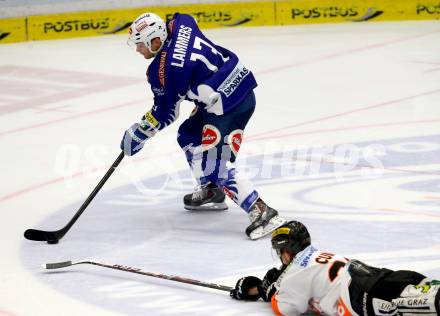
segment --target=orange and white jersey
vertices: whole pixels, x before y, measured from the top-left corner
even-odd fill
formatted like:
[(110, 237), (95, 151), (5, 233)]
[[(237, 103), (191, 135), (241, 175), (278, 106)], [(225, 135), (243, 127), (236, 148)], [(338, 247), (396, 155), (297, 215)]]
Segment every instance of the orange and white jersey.
[(358, 315), (352, 310), (349, 297), (348, 288), (351, 278), (345, 267), (349, 259), (330, 253), (322, 252), (311, 246), (309, 246), (297, 255), (279, 278), (276, 285), (278, 290), (276, 294), (272, 297), (272, 307), (276, 315), (299, 315), (309, 310), (319, 314), (345, 316)]

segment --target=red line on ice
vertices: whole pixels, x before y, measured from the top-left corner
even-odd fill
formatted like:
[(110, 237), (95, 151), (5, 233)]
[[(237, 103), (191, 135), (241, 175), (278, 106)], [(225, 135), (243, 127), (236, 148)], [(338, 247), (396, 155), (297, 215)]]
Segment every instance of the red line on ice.
[(394, 212), (406, 214), (431, 217), (435, 218), (439, 218), (440, 216), (440, 215), (434, 214), (437, 212), (435, 211), (431, 212), (423, 210), (409, 210), (397, 209), (385, 208), (381, 208), (380, 211)]
[(349, 130), (362, 129), (366, 129), (376, 127), (385, 127), (406, 125), (417, 124), (429, 123), (433, 123), (440, 122), (440, 118), (436, 119), (424, 120), (414, 121), (392, 122), (387, 123), (375, 124), (364, 125), (352, 126), (337, 128), (331, 128), (327, 129), (315, 130), (300, 132), (295, 132), (284, 134), (280, 134), (273, 136), (265, 136), (271, 132), (263, 134), (261, 137), (257, 136), (252, 136), (245, 140), (248, 141), (257, 141), (266, 139), (281, 138), (299, 135), (317, 134), (321, 133), (336, 132)]
[(298, 123), (269, 131), (264, 132), (254, 136), (249, 137), (248, 139), (257, 138), (261, 135), (268, 136), (266, 135), (293, 128), (307, 125), (328, 120), (348, 115), (378, 108), (397, 104), (406, 101), (429, 95), (439, 93), (440, 89), (435, 89), (421, 93), (392, 100), (383, 102), (378, 104), (368, 106), (348, 111), (338, 113), (331, 115), (325, 116), (311, 120), (303, 122)]
[(15, 316), (17, 315), (13, 313), (8, 311), (2, 310), (0, 310), (0, 315), (3, 316)]
[[(440, 32), (438, 31), (433, 31), (431, 32), (403, 37), (388, 41), (357, 48), (352, 49), (314, 58), (309, 60), (302, 61), (292, 64), (283, 65), (256, 72), (254, 73), (261, 75), (271, 73), (290, 68), (307, 65), (350, 54), (366, 51), (372, 49), (386, 46), (392, 44), (407, 41), (413, 39), (418, 39)], [(121, 106), (116, 106), (105, 109), (72, 116), (37, 124), (5, 131), (0, 131), (0, 136), (2, 136), (19, 132), (41, 127), (68, 120), (79, 118), (98, 113), (116, 109)], [(305, 122), (293, 126), (289, 126), (276, 130), (270, 131), (272, 132), (311, 123), (312, 122)], [(328, 119), (327, 117), (322, 119)]]
[[(412, 122), (386, 123), (373, 125), (353, 126), (347, 128), (312, 131), (300, 133), (297, 134), (317, 133), (321, 133), (336, 132), (342, 130), (348, 130), (358, 128), (383, 127), (387, 127), (393, 125), (400, 125), (421, 124), (430, 123), (440, 121), (440, 119), (436, 120), (428, 120)], [(35, 190), (63, 181), (65, 177), (59, 177), (46, 181), (42, 182), (11, 193), (5, 195), (0, 197), (0, 203)], [(440, 174), (434, 171), (431, 172), (427, 171), (420, 171), (410, 170), (395, 168), (383, 168), (386, 170), (404, 172), (420, 174), (435, 175)], [(98, 170), (105, 170), (111, 165), (104, 167), (87, 172), (79, 172), (71, 176), (73, 178), (79, 177), (83, 175), (92, 173)], [(137, 162), (142, 161), (150, 157), (141, 157), (132, 161), (133, 162)], [(165, 153), (159, 156), (154, 157), (167, 156), (176, 152), (175, 151), (171, 152)], [(265, 138), (255, 138), (248, 141), (259, 141)], [(289, 136), (291, 135), (281, 135), (279, 138)], [(277, 138), (278, 136), (270, 138)], [(121, 165), (125, 163), (122, 161)], [(295, 136), (295, 133), (291, 134)]]
[(414, 39), (419, 39), (423, 37), (429, 36), (436, 33), (439, 33), (440, 31), (433, 31), (425, 33), (419, 34), (404, 37), (379, 43), (368, 45), (363, 47), (355, 48), (339, 52), (332, 53), (327, 55), (321, 56), (307, 60), (301, 61), (291, 64), (283, 65), (271, 68), (257, 72), (256, 73), (260, 75), (290, 68), (313, 64), (319, 62), (343, 56), (348, 55), (386, 46), (393, 44), (402, 42)]
[(4, 131), (0, 131), (0, 137), (6, 135), (12, 134), (37, 128), (47, 126), (52, 124), (61, 122), (75, 119), (89, 116), (118, 109), (129, 106), (135, 105), (145, 101), (146, 100), (136, 100), (109, 107), (88, 112), (82, 113), (53, 120), (32, 125), (29, 125), (14, 129)]
[[(299, 66), (306, 65), (337, 57), (338, 57), (388, 45), (413, 39), (418, 39), (422, 37), (430, 35), (439, 32), (437, 31), (426, 33), (413, 35), (367, 46), (327, 55), (289, 65), (285, 65), (260, 71), (259, 74), (264, 74)], [(440, 89), (436, 89), (419, 94), (385, 102), (383, 103), (340, 113), (288, 126), (248, 137), (248, 141), (257, 140), (259, 136), (284, 130), (295, 127), (301, 126), (346, 115), (392, 104), (439, 92)], [(103, 109), (80, 114), (46, 122), (11, 130), (0, 132), (0, 136), (19, 132), (35, 128), (41, 127), (60, 122), (86, 116), (109, 111), (136, 103), (141, 101), (132, 101), (132, 102)], [(63, 178), (58, 178), (49, 180), (0, 197), (0, 202), (2, 202), (48, 185), (62, 181)]]

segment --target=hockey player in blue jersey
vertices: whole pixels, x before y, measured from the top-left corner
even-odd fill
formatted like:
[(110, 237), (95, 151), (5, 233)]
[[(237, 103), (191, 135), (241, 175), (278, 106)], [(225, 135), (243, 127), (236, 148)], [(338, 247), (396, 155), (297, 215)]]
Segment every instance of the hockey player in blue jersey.
[(253, 240), (268, 234), (286, 221), (276, 211), (264, 202), (248, 180), (239, 180), (234, 165), (242, 140), (244, 129), (254, 111), (256, 103), (253, 90), (257, 85), (252, 72), (243, 65), (234, 53), (213, 43), (200, 31), (194, 18), (189, 15), (176, 13), (171, 20), (166, 23), (154, 13), (145, 13), (138, 17), (130, 27), (128, 43), (147, 59), (153, 59), (147, 70), (147, 79), (154, 95), (154, 103), (151, 109), (125, 132), (120, 146), (126, 155), (133, 155), (142, 149), (145, 142), (177, 119), (181, 101), (186, 100), (194, 102), (196, 106), (190, 116), (181, 125), (178, 132), (178, 143), (185, 153), (186, 158), (199, 185), (193, 193), (184, 196), (184, 207), (189, 210), (226, 209), (225, 194), (248, 213), (251, 223), (246, 229), (246, 234)]

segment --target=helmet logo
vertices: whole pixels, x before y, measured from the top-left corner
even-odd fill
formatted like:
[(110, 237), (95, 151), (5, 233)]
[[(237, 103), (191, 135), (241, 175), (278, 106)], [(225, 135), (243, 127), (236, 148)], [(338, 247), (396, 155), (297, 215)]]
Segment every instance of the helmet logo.
[(288, 235), (290, 232), (291, 231), (290, 228), (286, 227), (282, 227), (277, 229), (272, 233), (272, 238), (273, 238), (279, 235), (283, 234)]
[(137, 26), (136, 24), (136, 29), (139, 33), (140, 32), (148, 26), (148, 25), (145, 21), (141, 21)]
[(144, 13), (146, 14), (143, 14), (136, 19), (134, 23), (136, 23), (140, 21), (141, 19), (150, 17), (150, 14), (148, 13)]

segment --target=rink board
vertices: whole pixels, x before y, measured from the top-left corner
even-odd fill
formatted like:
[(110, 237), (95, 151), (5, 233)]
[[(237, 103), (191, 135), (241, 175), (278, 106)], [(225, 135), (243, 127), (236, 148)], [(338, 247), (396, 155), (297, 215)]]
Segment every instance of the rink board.
[(329, 0), (309, 1), (311, 0), (296, 0), (292, 1), (284, 1), (276, 3), (276, 24), (280, 25), (291, 24), (326, 23), (351, 22), (378, 21), (426, 20), (433, 19), (439, 19), (440, 15), (440, 1), (401, 1), (385, 0), (381, 1), (371, 0), (360, 1), (344, 0), (333, 1)]
[(295, 1), (214, 3), (208, 4), (193, 4), (174, 6), (166, 6), (144, 7), (132, 9), (103, 10), (97, 11), (42, 15), (0, 20), (0, 43), (18, 42), (28, 40), (46, 40), (93, 36), (122, 33), (126, 32), (134, 18), (144, 12), (154, 12), (166, 19), (170, 18), (176, 12), (193, 14), (202, 29), (211, 28), (243, 26), (260, 26), (277, 25), (376, 21), (425, 20), (440, 19), (440, 1), (427, 0), (423, 1), (411, 0), (398, 1), (386, 0), (382, 1), (374, 0), (359, 1), (347, 0), (293, 0)]
[(10, 18), (8, 19), (0, 19), (0, 43), (5, 43), (20, 42), (27, 41), (26, 18)]

